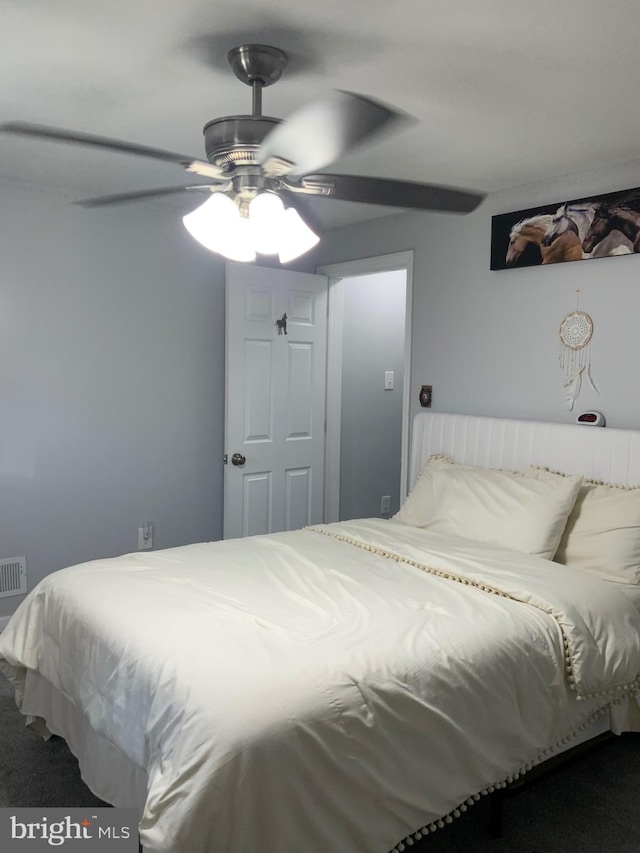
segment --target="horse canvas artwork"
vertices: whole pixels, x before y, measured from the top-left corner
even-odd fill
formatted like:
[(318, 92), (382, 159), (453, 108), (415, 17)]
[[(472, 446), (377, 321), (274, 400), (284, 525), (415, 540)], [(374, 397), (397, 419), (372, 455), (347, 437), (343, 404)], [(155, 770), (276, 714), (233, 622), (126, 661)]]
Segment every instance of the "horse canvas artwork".
[(499, 215), (492, 217), (491, 270), (557, 263), (640, 253), (640, 188), (639, 188)]
[(527, 218), (520, 221), (511, 229), (506, 257), (507, 265), (514, 265), (521, 255), (528, 244), (532, 244), (537, 247), (540, 253), (542, 264), (555, 263), (565, 261), (582, 259), (582, 246), (577, 233), (572, 229), (567, 229), (557, 235), (553, 241), (545, 242), (553, 223), (553, 217), (547, 214)]

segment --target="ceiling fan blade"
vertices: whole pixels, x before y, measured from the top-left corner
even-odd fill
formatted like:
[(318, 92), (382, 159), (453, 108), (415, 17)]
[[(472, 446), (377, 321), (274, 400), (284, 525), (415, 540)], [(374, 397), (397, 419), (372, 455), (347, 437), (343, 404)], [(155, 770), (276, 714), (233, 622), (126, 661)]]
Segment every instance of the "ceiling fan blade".
[(0, 124), (0, 132), (30, 138), (56, 142), (78, 144), (115, 152), (154, 159), (178, 164), (188, 171), (213, 179), (225, 179), (222, 169), (205, 161), (198, 160), (189, 156), (124, 141), (82, 132), (72, 131), (35, 124), (16, 122)]
[(328, 95), (310, 102), (294, 112), (267, 135), (258, 152), (258, 160), (268, 174), (301, 176), (323, 168), (334, 162), (344, 153), (383, 129), (408, 121), (409, 117), (369, 98), (349, 92), (336, 90)]
[(402, 208), (461, 213), (470, 213), (481, 203), (485, 196), (481, 193), (434, 185), (388, 179), (334, 174), (318, 174), (306, 175), (297, 183), (292, 183), (287, 180), (283, 184), (291, 191), (323, 196), (333, 199)]
[(112, 206), (154, 198), (175, 195), (190, 191), (216, 191), (220, 188), (214, 185), (191, 185), (189, 186), (169, 187), (147, 190), (109, 195), (78, 200), (73, 204), (85, 208), (95, 208)]

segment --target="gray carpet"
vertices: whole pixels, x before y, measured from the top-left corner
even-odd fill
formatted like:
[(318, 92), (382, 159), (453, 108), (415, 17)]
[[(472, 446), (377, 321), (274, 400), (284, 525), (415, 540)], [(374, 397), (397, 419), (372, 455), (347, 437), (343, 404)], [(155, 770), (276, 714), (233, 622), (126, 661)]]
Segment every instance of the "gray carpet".
[(24, 718), (17, 710), (13, 696), (13, 689), (4, 676), (0, 675), (0, 807), (65, 807), (104, 806), (108, 805), (93, 795), (81, 780), (77, 762), (63, 739), (55, 737), (46, 742), (24, 727)]
[[(459, 819), (426, 839), (405, 849), (421, 853), (532, 853), (640, 853), (640, 734), (629, 734), (621, 737), (556, 773), (539, 781), (506, 802), (504, 838), (492, 839), (487, 832), (488, 804), (486, 797)], [(0, 675), (0, 807), (70, 807), (107, 805), (95, 797), (81, 781), (76, 760), (60, 738), (45, 743), (24, 728), (23, 719), (16, 709), (9, 684)]]

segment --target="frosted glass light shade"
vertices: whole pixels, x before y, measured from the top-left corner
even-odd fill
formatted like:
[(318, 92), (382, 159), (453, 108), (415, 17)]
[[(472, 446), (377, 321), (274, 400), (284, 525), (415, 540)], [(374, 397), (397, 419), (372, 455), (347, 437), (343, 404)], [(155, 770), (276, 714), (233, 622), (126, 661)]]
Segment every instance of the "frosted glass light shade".
[(214, 193), (202, 205), (183, 217), (183, 223), (191, 235), (206, 248), (232, 260), (246, 262), (255, 260), (256, 255), (252, 245), (249, 221), (241, 217), (235, 203), (227, 196), (221, 193)]
[(281, 263), (286, 263), (298, 257), (313, 248), (319, 241), (319, 237), (303, 220), (294, 208), (287, 208), (284, 215), (279, 252), (279, 259)]
[(280, 198), (273, 193), (264, 192), (258, 194), (251, 202), (249, 206), (249, 218), (252, 227), (253, 245), (256, 252), (266, 254), (275, 254), (279, 252), (282, 241), (282, 234), (285, 228), (284, 222), (285, 208)]

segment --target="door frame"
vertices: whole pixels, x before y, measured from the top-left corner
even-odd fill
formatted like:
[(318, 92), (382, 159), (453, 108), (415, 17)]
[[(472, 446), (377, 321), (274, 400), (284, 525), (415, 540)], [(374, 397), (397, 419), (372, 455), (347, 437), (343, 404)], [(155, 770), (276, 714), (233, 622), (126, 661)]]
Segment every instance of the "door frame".
[(344, 315), (344, 278), (401, 270), (406, 272), (404, 363), (402, 414), (400, 497), (402, 503), (407, 493), (411, 372), (413, 284), (413, 249), (401, 252), (320, 266), (316, 268), (316, 273), (328, 276), (328, 326), (325, 423), (325, 468), (324, 517), (325, 523), (339, 521), (340, 483), (341, 402), (342, 388), (342, 350)]

